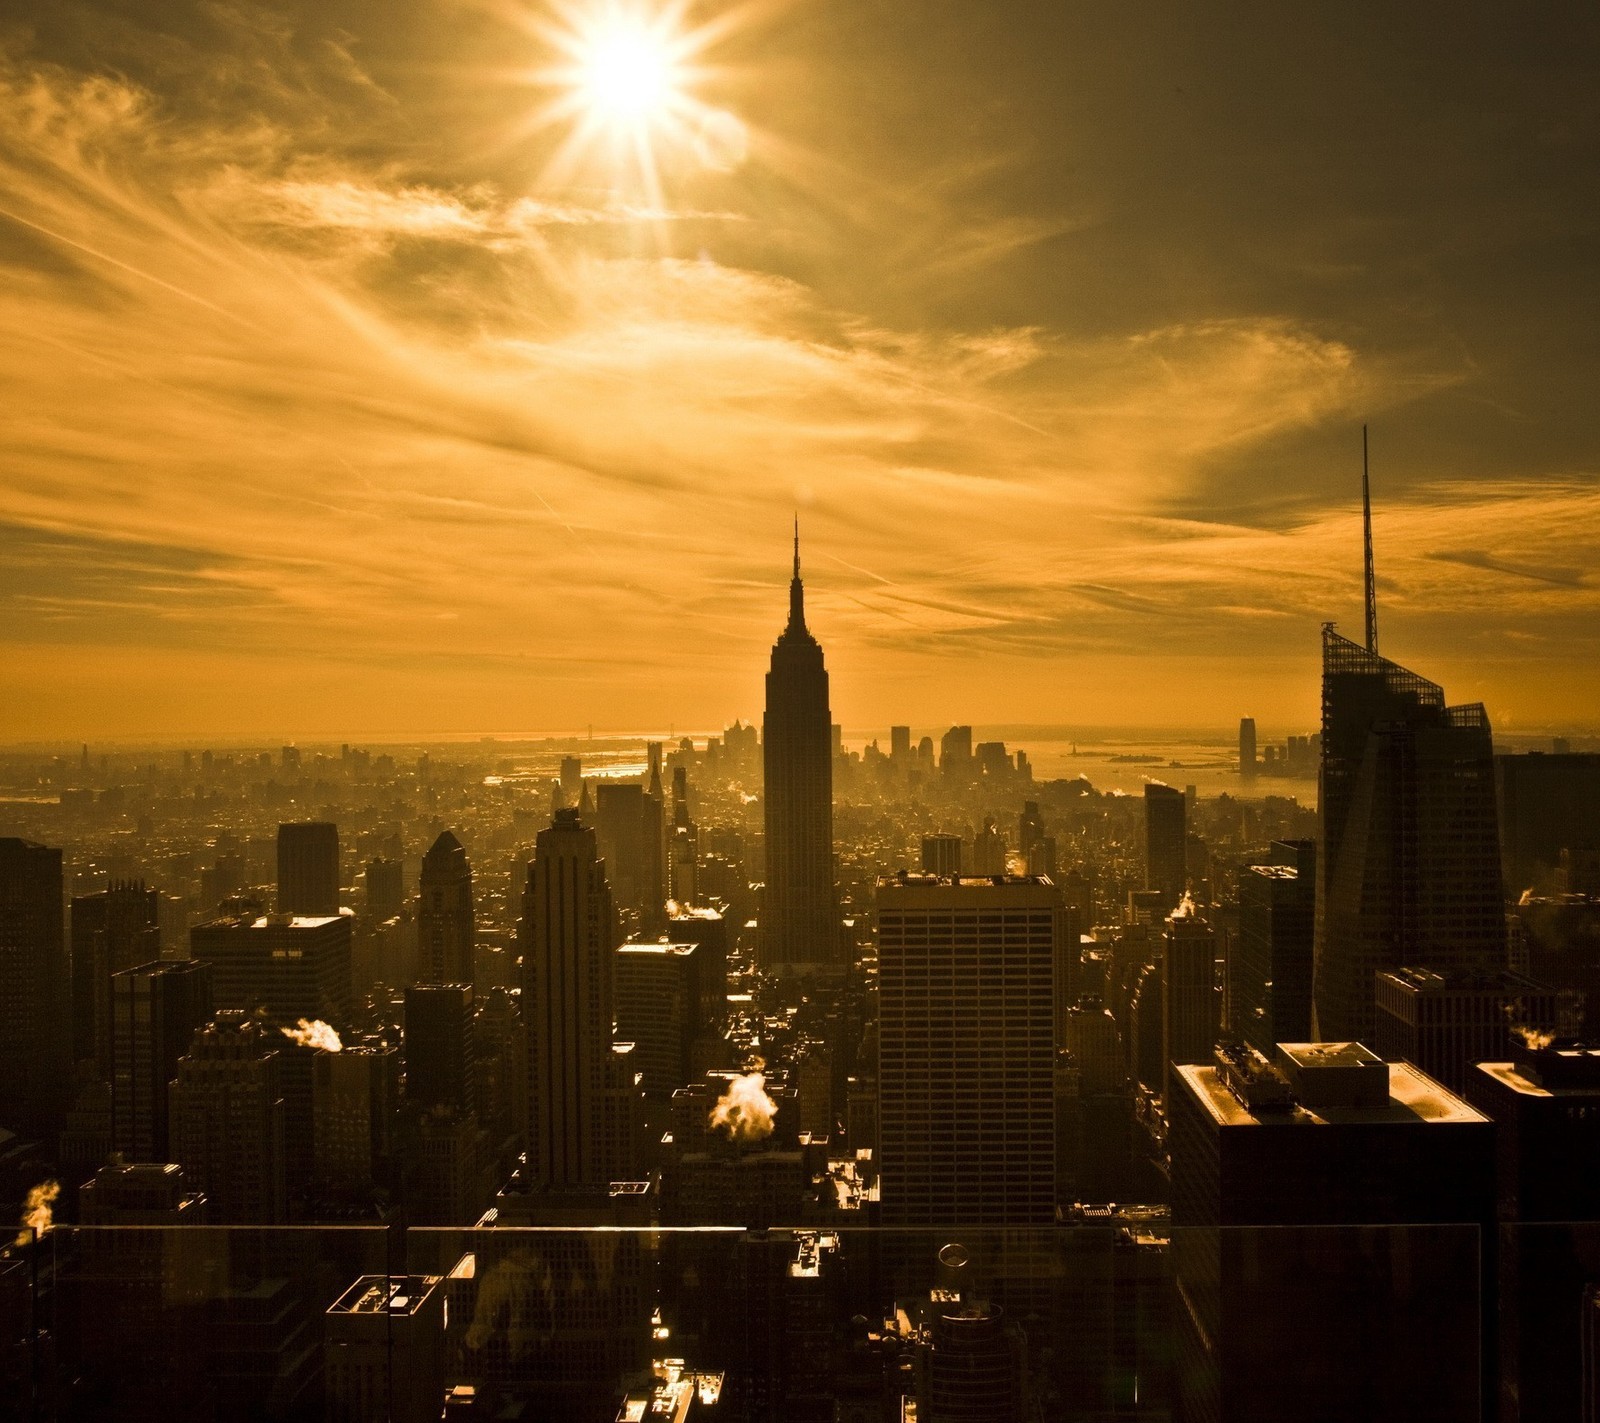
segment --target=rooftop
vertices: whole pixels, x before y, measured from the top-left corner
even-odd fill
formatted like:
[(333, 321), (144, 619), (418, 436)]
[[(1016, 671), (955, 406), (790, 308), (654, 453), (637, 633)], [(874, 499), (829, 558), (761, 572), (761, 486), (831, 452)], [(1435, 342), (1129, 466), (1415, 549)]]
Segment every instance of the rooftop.
[(380, 1275), (365, 1275), (359, 1277), (328, 1310), (329, 1315), (413, 1315), (419, 1312), (442, 1278), (438, 1276), (415, 1276), (395, 1277)]
[(638, 956), (646, 955), (670, 957), (684, 957), (696, 952), (699, 946), (693, 943), (651, 942), (627, 942), (618, 948), (617, 953)]

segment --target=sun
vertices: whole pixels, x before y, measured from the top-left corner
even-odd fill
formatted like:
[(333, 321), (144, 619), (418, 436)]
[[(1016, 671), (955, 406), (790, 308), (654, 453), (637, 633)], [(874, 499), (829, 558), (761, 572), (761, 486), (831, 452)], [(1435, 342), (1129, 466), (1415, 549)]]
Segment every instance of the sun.
[(604, 15), (586, 31), (576, 35), (573, 81), (582, 112), (598, 127), (617, 134), (632, 135), (656, 129), (669, 121), (686, 103), (683, 47), (664, 27), (636, 14), (616, 13)]

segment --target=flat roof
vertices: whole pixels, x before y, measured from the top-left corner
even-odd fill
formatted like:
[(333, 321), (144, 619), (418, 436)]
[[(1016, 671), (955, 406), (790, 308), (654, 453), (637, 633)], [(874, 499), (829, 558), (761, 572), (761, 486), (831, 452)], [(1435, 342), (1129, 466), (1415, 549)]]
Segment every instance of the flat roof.
[(1253, 1113), (1222, 1083), (1214, 1066), (1179, 1066), (1176, 1070), (1219, 1126), (1347, 1124), (1436, 1124), (1489, 1123), (1489, 1118), (1407, 1062), (1388, 1063), (1389, 1101), (1385, 1107), (1308, 1109), (1302, 1105), (1289, 1110), (1263, 1110), (1259, 1116)]
[(416, 1314), (442, 1279), (438, 1276), (419, 1276), (393, 1277), (382, 1275), (364, 1275), (359, 1277), (329, 1309), (328, 1314), (351, 1315)]
[(1579, 1083), (1563, 1084), (1547, 1087), (1531, 1080), (1520, 1072), (1515, 1062), (1482, 1062), (1475, 1065), (1484, 1073), (1514, 1091), (1530, 1097), (1559, 1098), (1566, 1097), (1593, 1100), (1600, 1095), (1600, 1087)]
[(930, 873), (899, 872), (895, 874), (878, 876), (876, 882), (877, 889), (896, 888), (916, 889), (959, 888), (1003, 888), (1033, 886), (1054, 888), (1054, 881), (1046, 875), (941, 875)]
[(627, 942), (620, 946), (616, 952), (633, 955), (686, 956), (698, 950), (699, 944), (682, 942)]

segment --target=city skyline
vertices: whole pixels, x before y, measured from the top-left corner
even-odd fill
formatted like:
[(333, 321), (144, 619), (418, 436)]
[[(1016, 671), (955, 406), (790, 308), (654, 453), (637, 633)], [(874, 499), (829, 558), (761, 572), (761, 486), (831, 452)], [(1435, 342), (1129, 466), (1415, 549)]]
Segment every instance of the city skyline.
[(1313, 725), (1318, 624), (1360, 627), (1359, 425), (1369, 422), (1385, 649), (1491, 709), (1497, 728), (1582, 727), (1593, 722), (1600, 532), (1582, 246), (1595, 135), (1587, 94), (1596, 20), (1580, 6), (1546, 7), (1539, 20), (1367, 5), (1277, 15), (1216, 6), (1152, 28), (1135, 17), (1024, 5), (1005, 21), (950, 5), (928, 26), (907, 7), (645, 7), (669, 40), (648, 173), (619, 150), (632, 113), (582, 68), (584, 8), (417, 3), (397, 19), (361, 2), (241, 11), (70, 0), (6, 35), (0, 74), (0, 373), (14, 388), (3, 431), (0, 741), (191, 734), (296, 736), (584, 727), (602, 707), (622, 726), (715, 724), (755, 706), (776, 546), (798, 507), (813, 564), (813, 616), (834, 660), (838, 720), (1161, 724), (1177, 677), (1185, 722)]

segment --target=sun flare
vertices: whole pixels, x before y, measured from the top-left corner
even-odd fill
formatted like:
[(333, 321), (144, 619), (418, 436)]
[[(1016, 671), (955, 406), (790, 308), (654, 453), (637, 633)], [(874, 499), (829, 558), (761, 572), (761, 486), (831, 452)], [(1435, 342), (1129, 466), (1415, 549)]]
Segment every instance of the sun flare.
[(607, 129), (629, 131), (654, 128), (683, 102), (681, 59), (669, 34), (638, 17), (610, 16), (579, 38), (575, 82), (585, 115)]

